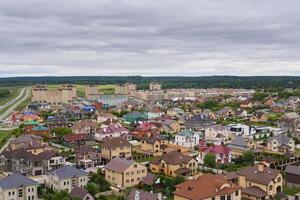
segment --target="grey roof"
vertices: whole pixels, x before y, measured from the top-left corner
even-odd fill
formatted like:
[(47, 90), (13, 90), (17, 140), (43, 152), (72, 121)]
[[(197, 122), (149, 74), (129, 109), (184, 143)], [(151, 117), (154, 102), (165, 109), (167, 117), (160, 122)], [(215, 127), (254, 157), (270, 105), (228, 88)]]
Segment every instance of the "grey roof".
[(133, 164), (134, 164), (134, 161), (125, 159), (126, 158), (116, 158), (114, 159), (113, 159), (108, 163), (105, 165), (105, 168), (113, 171), (119, 172), (123, 172)]
[(275, 140), (280, 144), (284, 144), (289, 145), (289, 143), (291, 139), (291, 138), (287, 136), (284, 134), (279, 134), (281, 135), (274, 136), (268, 139), (267, 142), (271, 142), (271, 141)]
[(155, 194), (148, 192), (140, 190), (134, 189), (129, 193), (129, 194), (127, 198), (127, 200), (135, 200), (137, 195), (139, 196), (139, 199), (144, 200), (155, 200), (164, 199), (158, 196), (161, 195), (161, 197), (164, 197), (161, 194)]
[(84, 171), (71, 166), (65, 166), (63, 167), (62, 167), (53, 171), (52, 174), (56, 174), (59, 178), (59, 179), (63, 179), (72, 177), (77, 176), (87, 176), (88, 174), (88, 173)]
[(288, 165), (285, 170), (286, 173), (288, 173), (296, 175), (300, 175), (300, 166)]
[(229, 148), (238, 149), (243, 149), (247, 148), (247, 144), (244, 138), (240, 136), (236, 136), (233, 140), (228, 146)]
[(34, 186), (39, 184), (39, 183), (27, 177), (20, 174), (14, 174), (7, 176), (1, 179), (0, 180), (0, 187), (4, 190), (9, 189), (18, 188), (22, 186)]
[(181, 136), (188, 137), (193, 137), (194, 136), (194, 132), (189, 130), (184, 130), (180, 132), (175, 135)]
[(89, 195), (88, 191), (82, 188), (75, 186), (77, 187), (74, 187), (70, 194), (70, 195), (72, 198), (76, 198), (83, 199), (88, 193)]

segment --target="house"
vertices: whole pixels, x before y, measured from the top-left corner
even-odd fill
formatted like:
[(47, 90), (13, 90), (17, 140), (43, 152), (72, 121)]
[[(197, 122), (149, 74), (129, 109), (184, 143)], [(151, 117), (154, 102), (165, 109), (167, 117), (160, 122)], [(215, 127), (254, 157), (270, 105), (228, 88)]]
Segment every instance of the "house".
[(99, 151), (91, 146), (87, 145), (82, 145), (77, 148), (75, 152), (75, 159), (76, 165), (82, 168), (88, 168), (95, 167), (101, 163), (101, 155)]
[(200, 138), (199, 134), (193, 131), (187, 130), (183, 130), (175, 135), (175, 139), (174, 144), (175, 144), (179, 146), (190, 148), (192, 148), (198, 145), (200, 140)]
[(194, 115), (185, 120), (185, 122), (184, 122), (187, 129), (189, 129), (197, 131), (206, 130), (204, 129), (216, 123), (211, 119), (211, 118), (204, 114), (196, 114), (198, 115)]
[(245, 152), (249, 150), (253, 150), (256, 149), (257, 145), (252, 139), (241, 137), (243, 136), (236, 136), (232, 141), (227, 147), (229, 147), (231, 149), (233, 156), (239, 156), (243, 154), (243, 152)]
[(48, 128), (44, 126), (40, 125), (37, 126), (32, 128), (29, 132), (31, 134), (36, 135), (34, 134), (38, 135), (42, 135), (48, 137), (49, 137), (49, 133), (50, 133)]
[(86, 190), (82, 188), (75, 186), (72, 191), (71, 190), (70, 197), (73, 199), (77, 199), (75, 198), (82, 200), (95, 200), (95, 198)]
[(234, 110), (230, 109), (232, 108), (226, 107), (216, 112), (217, 118), (220, 119), (227, 119), (233, 117), (235, 113)]
[(211, 154), (215, 155), (216, 159), (216, 163), (219, 164), (227, 164), (231, 162), (232, 155), (231, 154), (231, 149), (223, 145), (215, 145), (207, 146), (203, 145), (205, 146), (199, 146), (199, 155), (198, 160), (200, 164), (204, 164), (204, 159), (207, 154)]
[(157, 118), (165, 114), (164, 113), (164, 112), (158, 108), (157, 109), (156, 107), (151, 109), (145, 114), (147, 115), (147, 119), (152, 119)]
[(78, 147), (78, 146), (87, 144), (89, 140), (88, 137), (88, 135), (84, 133), (80, 133), (82, 134), (71, 134), (63, 136), (63, 140), (65, 145), (69, 147)]
[(161, 132), (172, 133), (172, 134), (180, 131), (181, 127), (178, 121), (176, 120), (166, 120), (161, 123), (161, 127), (159, 129)]
[(144, 200), (164, 200), (165, 198), (163, 194), (161, 193), (153, 193), (140, 190), (136, 189), (135, 189), (131, 190), (131, 191), (126, 199), (129, 200), (139, 200), (137, 199)]
[(146, 115), (140, 112), (136, 112), (135, 110), (135, 112), (131, 112), (123, 116), (124, 122), (124, 123), (131, 124), (135, 124), (139, 122), (140, 121), (144, 121), (146, 119)]
[(189, 176), (194, 174), (197, 172), (198, 166), (196, 159), (195, 159), (191, 156), (185, 155), (177, 151), (172, 151), (167, 153), (155, 160), (151, 162), (150, 163), (150, 170), (154, 173), (162, 173), (168, 176), (170, 176), (174, 177), (178, 175), (185, 176)]
[(175, 117), (179, 115), (182, 115), (184, 112), (184, 110), (180, 108), (172, 108), (167, 110), (167, 115), (169, 115), (171, 117)]
[(295, 142), (292, 138), (287, 136), (288, 135), (283, 134), (279, 134), (279, 135), (268, 138), (267, 143), (267, 150), (275, 152), (285, 153), (289, 152), (293, 152), (295, 149)]
[(27, 177), (20, 174), (12, 174), (10, 175), (0, 179), (0, 200), (33, 200), (38, 199), (37, 190), (39, 183)]
[(252, 108), (253, 107), (253, 103), (249, 100), (244, 100), (246, 101), (242, 101), (240, 104), (240, 108)]
[(117, 117), (114, 115), (110, 113), (103, 112), (99, 112), (101, 113), (97, 114), (97, 121), (98, 123), (102, 123), (108, 120), (108, 119), (112, 119), (117, 120)]
[(69, 121), (65, 116), (61, 115), (58, 115), (54, 116), (49, 116), (47, 119), (46, 124), (47, 126), (50, 130), (56, 128), (70, 127), (72, 126), (72, 122), (69, 122)]
[(207, 127), (205, 130), (205, 140), (207, 141), (215, 144), (228, 143), (229, 140), (231, 140), (232, 136), (231, 132), (230, 132), (228, 127), (223, 125), (214, 125)]
[(278, 128), (279, 128), (285, 131), (291, 132), (299, 129), (300, 127), (300, 118), (299, 114), (298, 114), (294, 112), (290, 112), (292, 113), (287, 113), (282, 116), (280, 120), (278, 120)]
[(87, 119), (83, 120), (73, 125), (71, 128), (75, 134), (79, 134), (80, 132), (80, 134), (84, 133), (86, 134), (90, 134), (94, 133), (97, 127), (97, 123), (91, 120)]
[(124, 158), (115, 158), (105, 165), (105, 179), (111, 183), (112, 184), (120, 188), (125, 188), (132, 187), (137, 185), (146, 177), (147, 173), (147, 168), (143, 165), (132, 160), (128, 160)]
[(247, 117), (248, 113), (247, 110), (238, 108), (235, 112), (234, 116), (235, 115), (237, 117)]
[(263, 164), (259, 164), (254, 166), (249, 166), (237, 171), (238, 176), (238, 180), (239, 186), (243, 187), (242, 192), (242, 197), (246, 198), (247, 199), (271, 199), (275, 198), (278, 193), (282, 192), (283, 182), (283, 177), (280, 171), (265, 167)]
[(268, 119), (267, 115), (263, 112), (256, 112), (250, 117), (250, 121), (253, 122), (266, 122)]
[(84, 188), (88, 182), (89, 178), (88, 173), (76, 168), (67, 165), (67, 166), (62, 167), (51, 172), (48, 176), (48, 182), (46, 182), (46, 186), (55, 191), (65, 191), (69, 193), (74, 189), (74, 187)]
[(95, 132), (95, 140), (100, 141), (101, 141), (105, 138), (108, 138), (119, 137), (123, 134), (128, 134), (129, 132), (130, 131), (126, 128), (125, 128), (118, 124), (112, 124), (112, 123), (107, 126), (102, 128), (97, 129)]
[(103, 144), (101, 146), (101, 158), (108, 160), (118, 157), (123, 158), (130, 158), (132, 154), (131, 153), (132, 149), (131, 145), (128, 141), (121, 138), (111, 138), (106, 140), (105, 140)]
[(241, 187), (234, 183), (232, 183), (220, 175), (215, 175), (208, 173), (201, 176), (194, 180), (189, 180), (175, 186), (176, 190), (173, 194), (174, 194), (174, 200), (206, 200), (210, 199), (215, 200), (241, 200)]
[(285, 171), (286, 176), (285, 177), (285, 181), (288, 186), (293, 187), (300, 187), (300, 166), (294, 165), (287, 165)]
[(144, 137), (141, 138), (141, 151), (148, 152), (146, 153), (151, 153), (156, 155), (160, 155), (164, 152), (165, 152), (167, 146), (166, 146), (168, 143), (168, 139), (160, 134), (156, 134), (148, 133), (150, 134), (145, 134)]

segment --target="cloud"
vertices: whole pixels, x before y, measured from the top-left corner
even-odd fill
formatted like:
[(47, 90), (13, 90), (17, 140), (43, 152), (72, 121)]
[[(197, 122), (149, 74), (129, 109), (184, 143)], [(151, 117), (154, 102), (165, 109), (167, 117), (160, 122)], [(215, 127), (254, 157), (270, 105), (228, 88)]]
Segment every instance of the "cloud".
[(242, 0), (230, 0), (226, 1), (210, 0), (163, 0), (87, 0), (83, 1), (65, 0), (1, 0), (0, 5), (0, 76), (63, 75), (191, 75), (300, 75), (300, 2), (296, 0), (254, 0), (250, 1)]

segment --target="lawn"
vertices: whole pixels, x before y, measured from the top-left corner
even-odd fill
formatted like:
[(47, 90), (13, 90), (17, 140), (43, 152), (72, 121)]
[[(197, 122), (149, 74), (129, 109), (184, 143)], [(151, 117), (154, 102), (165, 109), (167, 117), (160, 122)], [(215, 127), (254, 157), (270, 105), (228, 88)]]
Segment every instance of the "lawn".
[(11, 131), (6, 131), (0, 130), (0, 148), (6, 143), (8, 139), (12, 136)]
[(295, 148), (295, 154), (296, 156), (300, 156), (300, 149)]
[(21, 91), (21, 87), (19, 86), (15, 86), (3, 87), (4, 86), (0, 87), (0, 89), (6, 89), (10, 91), (10, 94), (8, 96), (2, 97), (0, 95), (0, 105), (2, 105), (17, 97), (18, 96), (20, 91)]

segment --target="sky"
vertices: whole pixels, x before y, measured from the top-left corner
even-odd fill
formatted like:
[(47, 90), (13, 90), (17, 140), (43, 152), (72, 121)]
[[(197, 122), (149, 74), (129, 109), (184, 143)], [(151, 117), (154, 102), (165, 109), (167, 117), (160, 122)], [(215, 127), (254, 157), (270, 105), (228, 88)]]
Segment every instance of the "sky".
[(264, 75), (287, 75), (300, 76), (300, 0), (167, 0), (0, 0), (0, 77), (17, 76), (67, 76), (88, 75), (103, 76), (107, 75), (184, 76), (235, 75), (241, 76)]

